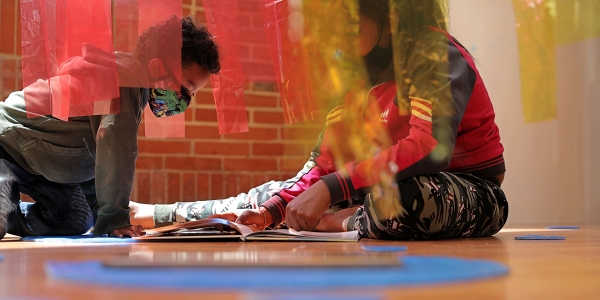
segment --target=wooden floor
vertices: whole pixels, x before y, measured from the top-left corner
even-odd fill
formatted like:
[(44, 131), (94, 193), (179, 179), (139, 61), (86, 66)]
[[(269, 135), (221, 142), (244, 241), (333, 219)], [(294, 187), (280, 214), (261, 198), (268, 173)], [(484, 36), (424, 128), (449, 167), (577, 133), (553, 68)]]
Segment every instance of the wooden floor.
[[(419, 287), (374, 289), (355, 288), (348, 290), (338, 290), (320, 291), (318, 295), (335, 297), (368, 295), (390, 299), (600, 299), (600, 225), (582, 225), (580, 230), (558, 231), (543, 230), (544, 226), (513, 227), (504, 230), (493, 238), (422, 242), (388, 242), (364, 240), (358, 243), (241, 243), (237, 242), (223, 243), (173, 243), (131, 244), (114, 246), (104, 245), (83, 245), (67, 246), (4, 240), (0, 242), (0, 254), (5, 257), (0, 263), (0, 298), (95, 299), (260, 299), (267, 295), (274, 297), (272, 291), (256, 292), (214, 291), (184, 291), (180, 292), (130, 289), (62, 282), (47, 278), (44, 272), (44, 262), (49, 261), (72, 261), (110, 258), (134, 254), (182, 251), (201, 251), (205, 252), (228, 251), (258, 252), (265, 251), (302, 251), (308, 249), (336, 252), (361, 248), (359, 244), (396, 245), (408, 246), (407, 255), (443, 255), (467, 258), (480, 258), (493, 260), (508, 265), (511, 274), (500, 278), (462, 283)], [(515, 241), (514, 236), (525, 234), (565, 235), (567, 239), (563, 241)], [(265, 280), (279, 280), (273, 277)]]

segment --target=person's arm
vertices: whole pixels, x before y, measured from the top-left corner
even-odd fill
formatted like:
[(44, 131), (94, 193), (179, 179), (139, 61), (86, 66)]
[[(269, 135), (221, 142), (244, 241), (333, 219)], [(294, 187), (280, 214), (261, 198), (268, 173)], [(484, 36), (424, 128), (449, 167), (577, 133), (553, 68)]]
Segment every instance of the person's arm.
[(138, 128), (142, 113), (143, 89), (135, 88), (120, 88), (120, 113), (101, 116), (94, 116), (90, 117), (92, 129), (96, 131), (96, 189), (99, 207), (98, 218), (94, 227), (93, 233), (97, 235), (112, 233), (116, 230), (130, 226), (129, 213), (129, 198), (132, 191), (136, 160), (138, 151), (137, 144)]
[(345, 200), (357, 189), (374, 185), (380, 181), (382, 172), (395, 176), (399, 180), (419, 175), (437, 173), (444, 170), (449, 166), (459, 127), (475, 83), (476, 75), (458, 49), (442, 33), (433, 32), (429, 34), (432, 38), (430, 44), (411, 55), (408, 67), (410, 77), (403, 82), (411, 82), (407, 87), (398, 86), (402, 95), (410, 100), (411, 110), (409, 122), (410, 128), (408, 136), (369, 159), (344, 165), (344, 173), (336, 172), (323, 177), (331, 193), (331, 205)]
[(276, 194), (260, 206), (267, 210), (269, 214), (268, 219), (273, 220), (267, 224), (276, 226), (283, 222), (285, 217), (287, 204), (320, 180), (320, 177), (328, 173), (313, 162), (313, 167), (308, 172), (297, 178), (297, 180), (290, 188), (284, 189)]

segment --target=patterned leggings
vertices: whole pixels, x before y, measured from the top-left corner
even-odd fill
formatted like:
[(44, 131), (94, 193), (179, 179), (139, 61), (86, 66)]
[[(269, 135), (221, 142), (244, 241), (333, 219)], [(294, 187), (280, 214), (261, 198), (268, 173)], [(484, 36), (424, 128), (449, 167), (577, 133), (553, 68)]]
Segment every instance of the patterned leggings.
[[(382, 239), (411, 240), (438, 239), (491, 236), (499, 231), (505, 223), (508, 215), (508, 204), (502, 190), (496, 185), (490, 182), (468, 174), (455, 174), (442, 172), (434, 175), (418, 176), (399, 181), (399, 199), (395, 199), (402, 207), (401, 213), (391, 218), (385, 218), (383, 213), (377, 211), (372, 194), (366, 196), (364, 203), (351, 218), (348, 223), (348, 230), (358, 230), (362, 237)], [(238, 209), (256, 209), (273, 195), (290, 183), (286, 181), (271, 181), (234, 197), (222, 200), (190, 202), (182, 202), (160, 208), (155, 211), (155, 222), (157, 226), (205, 218), (216, 213), (221, 213)], [(340, 203), (341, 207), (348, 206), (348, 203)], [(339, 207), (334, 207), (333, 210), (339, 210)]]
[(381, 239), (406, 240), (424, 240), (490, 236), (498, 232), (505, 224), (508, 214), (508, 204), (502, 190), (496, 185), (490, 182), (468, 174), (442, 173), (433, 175), (412, 177), (399, 182), (399, 199), (395, 199), (403, 209), (399, 214), (391, 218), (382, 217), (383, 213), (379, 212), (371, 193), (367, 195), (364, 205), (358, 209), (348, 222), (348, 230), (358, 230), (361, 237)]

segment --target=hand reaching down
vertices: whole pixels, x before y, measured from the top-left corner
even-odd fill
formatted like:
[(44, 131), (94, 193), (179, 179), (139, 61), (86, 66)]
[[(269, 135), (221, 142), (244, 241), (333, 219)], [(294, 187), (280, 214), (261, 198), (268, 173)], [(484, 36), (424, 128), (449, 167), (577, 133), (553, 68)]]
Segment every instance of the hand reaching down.
[(274, 222), (269, 211), (262, 207), (258, 209), (246, 210), (238, 210), (238, 211), (212, 215), (208, 218), (219, 218), (246, 225), (252, 227), (256, 230), (263, 230)]
[(130, 225), (116, 230), (115, 230), (108, 236), (121, 237), (137, 237), (141, 236), (145, 234), (143, 227), (139, 225)]

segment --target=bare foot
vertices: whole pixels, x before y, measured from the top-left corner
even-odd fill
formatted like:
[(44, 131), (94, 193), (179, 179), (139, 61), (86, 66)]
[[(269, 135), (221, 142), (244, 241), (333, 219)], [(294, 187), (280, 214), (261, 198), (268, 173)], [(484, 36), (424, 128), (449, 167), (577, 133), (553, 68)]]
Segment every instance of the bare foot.
[(325, 213), (321, 218), (317, 227), (314, 231), (331, 232), (343, 232), (347, 231), (345, 224), (350, 217), (357, 211), (359, 207), (353, 207), (344, 209), (334, 213)]
[(154, 205), (148, 204), (144, 204), (130, 201), (129, 208), (130, 206), (130, 221), (132, 225), (139, 225), (146, 229), (150, 229), (154, 228)]

